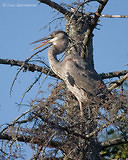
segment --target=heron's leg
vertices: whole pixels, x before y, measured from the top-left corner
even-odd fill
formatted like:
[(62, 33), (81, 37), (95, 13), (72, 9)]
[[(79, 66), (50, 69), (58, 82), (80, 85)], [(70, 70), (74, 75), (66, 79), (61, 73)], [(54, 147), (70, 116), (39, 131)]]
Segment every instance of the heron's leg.
[(79, 101), (80, 111), (81, 116), (83, 117), (84, 115), (83, 111), (82, 102)]

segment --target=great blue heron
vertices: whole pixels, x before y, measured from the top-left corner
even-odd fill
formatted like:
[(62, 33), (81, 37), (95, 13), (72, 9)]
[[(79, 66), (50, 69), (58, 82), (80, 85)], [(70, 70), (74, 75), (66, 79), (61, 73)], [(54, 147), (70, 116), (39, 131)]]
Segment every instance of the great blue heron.
[(65, 51), (69, 43), (69, 38), (67, 34), (63, 31), (59, 31), (61, 30), (54, 32), (47, 37), (36, 41), (31, 44), (36, 43), (41, 41), (45, 41), (43, 43), (34, 49), (35, 50), (49, 43), (53, 44), (52, 45), (48, 51), (48, 57), (51, 69), (52, 69), (54, 73), (60, 77), (64, 81), (67, 86), (68, 89), (72, 92), (79, 102), (81, 115), (83, 116), (83, 110), (82, 105), (83, 105), (88, 102), (91, 97), (95, 97), (96, 96), (100, 93), (99, 91), (105, 86), (101, 80), (97, 73), (94, 69), (90, 69), (87, 62), (79, 56), (78, 56), (71, 54), (67, 55), (61, 62), (57, 59), (57, 55)]

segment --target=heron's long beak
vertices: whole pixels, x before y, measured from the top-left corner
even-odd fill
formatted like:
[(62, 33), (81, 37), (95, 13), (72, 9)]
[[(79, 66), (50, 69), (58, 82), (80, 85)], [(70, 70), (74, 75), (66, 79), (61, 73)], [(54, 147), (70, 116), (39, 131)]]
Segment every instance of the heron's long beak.
[[(41, 43), (39, 43), (40, 45), (33, 49), (32, 49), (33, 52), (35, 50), (45, 45), (50, 43), (52, 42), (50, 37), (46, 37), (39, 40), (33, 42), (31, 44), (38, 43), (38, 42), (41, 42)], [(50, 40), (49, 40), (50, 39)], [(42, 42), (41, 41), (42, 41)]]

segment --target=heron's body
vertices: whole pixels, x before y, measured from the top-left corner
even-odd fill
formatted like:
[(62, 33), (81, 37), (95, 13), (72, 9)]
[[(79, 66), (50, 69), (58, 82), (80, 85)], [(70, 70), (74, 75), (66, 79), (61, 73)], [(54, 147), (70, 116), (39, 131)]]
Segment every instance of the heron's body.
[(83, 115), (82, 107), (82, 103), (86, 102), (88, 101), (90, 97), (94, 97), (99, 94), (98, 93), (99, 88), (103, 86), (104, 88), (104, 85), (97, 73), (94, 69), (90, 69), (87, 62), (79, 56), (78, 56), (71, 54), (65, 57), (61, 62), (57, 60), (57, 55), (61, 53), (67, 48), (69, 41), (68, 37), (66, 33), (62, 31), (56, 31), (52, 33), (47, 39), (52, 38), (49, 42), (53, 44), (50, 48), (48, 52), (48, 57), (51, 69), (52, 69), (54, 73), (64, 80), (65, 84), (66, 84), (68, 89), (72, 92), (79, 102), (81, 111), (81, 115)]
[(48, 53), (48, 55), (50, 66), (56, 75), (57, 75), (62, 79), (63, 79), (66, 84), (68, 88), (75, 96), (78, 100), (78, 101), (85, 102), (89, 100), (87, 99), (91, 96), (96, 96), (99, 85), (100, 87), (101, 81), (98, 75), (95, 71), (96, 70), (90, 70), (87, 62), (86, 62), (79, 56), (74, 55), (70, 54), (71, 55), (66, 56), (62, 62), (59, 62), (56, 57), (56, 54), (51, 54), (51, 49), (52, 51), (55, 49), (53, 45), (49, 50)]

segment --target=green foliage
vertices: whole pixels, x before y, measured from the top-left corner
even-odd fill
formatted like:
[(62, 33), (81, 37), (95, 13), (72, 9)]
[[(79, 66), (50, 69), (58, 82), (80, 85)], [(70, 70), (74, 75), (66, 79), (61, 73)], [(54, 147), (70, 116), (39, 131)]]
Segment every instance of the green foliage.
[(104, 158), (104, 160), (113, 159), (123, 158), (127, 158), (128, 156), (128, 145), (126, 144), (121, 144), (123, 145), (114, 146), (106, 149), (100, 152), (102, 153), (100, 153)]

